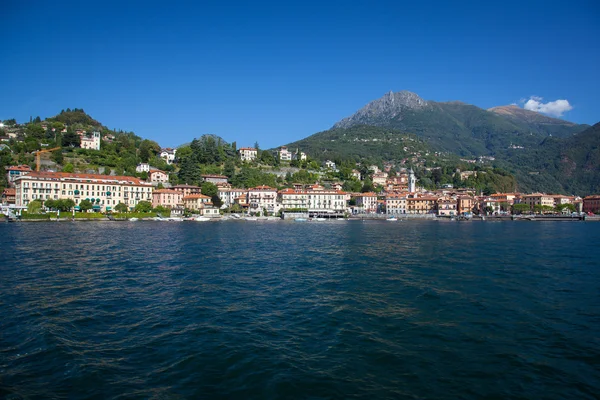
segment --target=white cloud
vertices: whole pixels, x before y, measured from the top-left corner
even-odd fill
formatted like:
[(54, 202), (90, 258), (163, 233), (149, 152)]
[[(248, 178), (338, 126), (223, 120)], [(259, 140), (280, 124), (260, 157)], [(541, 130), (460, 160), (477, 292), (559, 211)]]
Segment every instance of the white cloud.
[(531, 96), (524, 104), (524, 109), (533, 111), (549, 115), (556, 117), (561, 117), (564, 113), (574, 109), (566, 99), (561, 99), (554, 101), (543, 103), (543, 98), (538, 96)]

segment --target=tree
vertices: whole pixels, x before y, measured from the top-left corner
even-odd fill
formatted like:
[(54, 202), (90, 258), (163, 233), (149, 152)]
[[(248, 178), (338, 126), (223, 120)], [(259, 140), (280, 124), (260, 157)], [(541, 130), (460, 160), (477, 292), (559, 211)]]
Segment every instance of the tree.
[(86, 199), (84, 200), (82, 200), (79, 205), (81, 211), (85, 211), (84, 212), (92, 209), (93, 207), (93, 205), (91, 201)]
[(519, 215), (517, 214), (527, 213), (531, 210), (529, 204), (519, 203), (518, 204), (514, 204), (512, 207), (512, 213)]
[(49, 199), (44, 202), (44, 206), (48, 209), (56, 209), (57, 207), (57, 202), (60, 200), (58, 200)]
[(30, 202), (27, 207), (28, 213), (36, 214), (39, 213), (42, 207), (42, 201), (38, 200), (34, 200)]
[(164, 217), (166, 217), (170, 216), (171, 211), (169, 208), (162, 206), (159, 205), (153, 209), (153, 211), (160, 214)]
[(210, 182), (203, 182), (201, 188), (201, 193), (204, 195), (211, 197), (216, 196), (218, 197), (218, 187), (214, 184)]
[(62, 152), (63, 151), (54, 151), (53, 153), (52, 151), (51, 159), (57, 164), (61, 164), (64, 162), (64, 158)]
[(141, 143), (139, 147), (139, 156), (142, 162), (147, 163), (151, 157), (156, 156), (160, 152), (160, 148), (159, 144), (155, 142), (150, 140), (144, 139)]
[(123, 203), (119, 203), (114, 207), (115, 211), (123, 213), (128, 211), (128, 207)]
[(275, 159), (271, 153), (272, 152), (266, 151), (262, 151), (261, 153), (260, 160), (263, 164), (270, 165), (275, 165)]
[(363, 186), (361, 189), (361, 191), (362, 193), (371, 192), (374, 190), (374, 187), (370, 178), (367, 176), (363, 182)]
[(43, 139), (45, 135), (45, 131), (40, 124), (28, 124), (26, 130), (26, 134), (30, 137), (37, 139)]
[(74, 168), (73, 164), (69, 163), (67, 163), (63, 168), (63, 172), (69, 173), (73, 173), (74, 172)]
[(140, 201), (135, 207), (135, 211), (137, 212), (146, 213), (151, 211), (152, 209), (152, 205), (150, 202), (146, 201)]
[(224, 166), (223, 173), (226, 176), (231, 179), (235, 174), (235, 166), (232, 160), (230, 159), (226, 161)]
[(80, 147), (81, 143), (81, 139), (79, 135), (75, 132), (73, 130), (70, 126), (67, 130), (67, 132), (63, 135), (62, 140), (62, 146), (65, 147)]
[(572, 204), (558, 204), (557, 206), (556, 204), (555, 210), (556, 212), (561, 213), (565, 210), (572, 213), (576, 211), (576, 209), (574, 205)]
[(70, 211), (75, 206), (75, 202), (71, 199), (61, 199), (63, 200), (58, 200), (57, 209), (64, 212)]

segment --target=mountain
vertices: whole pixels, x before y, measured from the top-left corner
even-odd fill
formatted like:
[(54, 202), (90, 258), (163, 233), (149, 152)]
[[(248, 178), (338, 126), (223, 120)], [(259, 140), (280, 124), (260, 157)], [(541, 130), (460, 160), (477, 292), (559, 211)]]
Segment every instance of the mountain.
[[(563, 120), (546, 116), (540, 113), (524, 109), (515, 105), (493, 107), (487, 110), (509, 119), (517, 124), (525, 126), (539, 133), (551, 134), (561, 136), (569, 136), (574, 133), (581, 130), (577, 124)], [(582, 126), (587, 127), (587, 125)]]
[(562, 138), (549, 137), (538, 146), (528, 151), (512, 150), (506, 154), (506, 166), (515, 174), (521, 187), (532, 190), (538, 190), (542, 188), (548, 192), (552, 192), (583, 195), (595, 193), (600, 193), (600, 122), (583, 131), (568, 138)]
[[(482, 156), (493, 157), (494, 165), (506, 169), (518, 178), (518, 190), (584, 194), (597, 190), (592, 178), (580, 171), (581, 167), (593, 170), (599, 163), (595, 161), (595, 153), (585, 152), (585, 146), (589, 146), (590, 127), (550, 117), (514, 106), (500, 106), (487, 110), (458, 101), (440, 102), (425, 100), (410, 91), (388, 92), (382, 97), (369, 103), (352, 115), (337, 122), (332, 128), (287, 145), (292, 149), (299, 148), (317, 159), (344, 157), (358, 160), (362, 158), (394, 161), (404, 159), (412, 154), (440, 152), (445, 155), (437, 160), (475, 159)], [(410, 137), (418, 147), (404, 149)], [(586, 165), (582, 159), (584, 152), (591, 159)], [(567, 166), (576, 164), (569, 176)]]
[(549, 118), (533, 112), (511, 107), (501, 107), (490, 110), (485, 110), (475, 106), (456, 101), (450, 102), (426, 101), (414, 93), (405, 91), (395, 93), (389, 92), (379, 99), (372, 101), (352, 115), (334, 124), (333, 129), (365, 125), (384, 127), (415, 134), (426, 141), (437, 150), (453, 152), (461, 156), (495, 155), (498, 150), (506, 148), (511, 145), (526, 146), (536, 145), (548, 135), (567, 137), (586, 129), (588, 125), (578, 125), (565, 121)]

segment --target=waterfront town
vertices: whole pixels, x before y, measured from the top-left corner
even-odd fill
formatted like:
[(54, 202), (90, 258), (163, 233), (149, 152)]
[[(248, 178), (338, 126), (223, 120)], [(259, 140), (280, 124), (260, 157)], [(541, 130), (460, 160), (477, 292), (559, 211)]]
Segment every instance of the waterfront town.
[[(433, 191), (420, 187), (411, 168), (401, 168), (392, 174), (390, 164), (382, 170), (374, 164), (368, 168), (376, 191), (356, 192), (342, 191), (343, 182), (317, 181), (311, 184), (294, 184), (279, 189), (264, 185), (248, 188), (234, 188), (226, 176), (215, 174), (202, 175), (202, 181), (214, 184), (217, 190), (218, 205), (214, 197), (203, 194), (201, 186), (169, 183), (169, 173), (152, 167), (146, 163), (140, 163), (135, 171), (147, 173), (147, 179), (125, 176), (47, 171), (36, 171), (26, 164), (6, 167), (8, 186), (2, 193), (2, 209), (19, 216), (34, 201), (40, 202), (45, 210), (52, 211), (52, 200), (71, 200), (74, 207), (69, 211), (110, 214), (115, 211), (133, 211), (141, 203), (151, 204), (152, 209), (168, 209), (172, 218), (191, 214), (209, 218), (219, 218), (232, 212), (248, 216), (279, 216), (303, 214), (308, 218), (342, 218), (352, 216), (400, 216), (455, 217), (478, 215), (483, 216), (503, 216), (517, 214), (592, 215), (600, 212), (600, 194), (583, 197), (541, 193), (496, 193), (484, 195), (468, 188), (455, 188), (449, 185)], [(283, 161), (306, 158), (306, 154), (298, 151), (291, 152), (283, 146), (276, 154)], [(237, 151), (242, 162), (250, 162), (256, 158), (257, 148), (242, 147)], [(176, 161), (176, 149), (161, 149), (160, 156), (169, 164)], [(322, 166), (326, 169), (336, 169), (335, 163), (328, 160)], [(354, 169), (353, 174), (360, 180), (360, 172)], [(465, 170), (462, 174), (473, 173)]]

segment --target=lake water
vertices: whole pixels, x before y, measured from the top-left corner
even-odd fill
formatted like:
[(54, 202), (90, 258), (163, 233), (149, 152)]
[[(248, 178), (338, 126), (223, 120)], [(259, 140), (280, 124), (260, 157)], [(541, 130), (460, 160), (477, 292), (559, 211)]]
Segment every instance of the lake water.
[(342, 221), (318, 223), (268, 222), (173, 223), (151, 222), (0, 223), (0, 398), (162, 398), (227, 398), (378, 399), (423, 398), (454, 399), (508, 398), (597, 399), (600, 392), (600, 223), (581, 222), (456, 222), (428, 221), (378, 222)]

